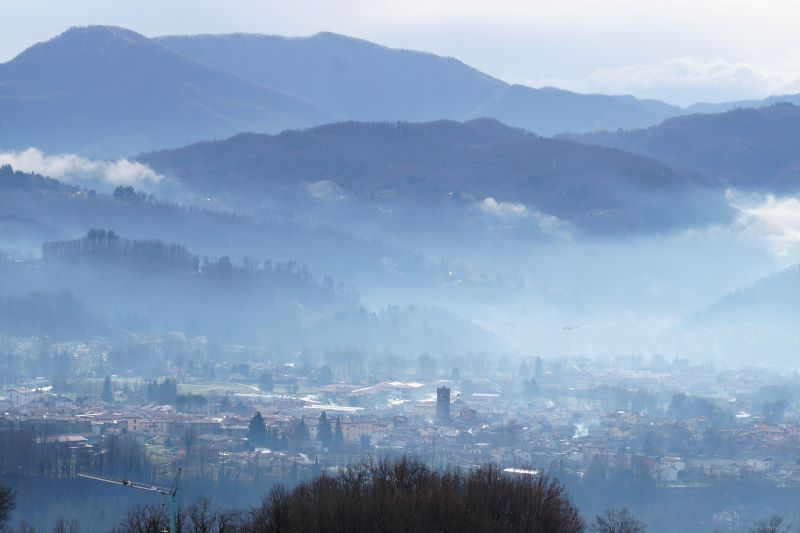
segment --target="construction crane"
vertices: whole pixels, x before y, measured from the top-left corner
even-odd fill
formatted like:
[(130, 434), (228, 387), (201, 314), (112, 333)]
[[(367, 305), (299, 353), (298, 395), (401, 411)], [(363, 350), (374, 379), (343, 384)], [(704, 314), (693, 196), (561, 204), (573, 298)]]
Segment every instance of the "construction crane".
[(169, 496), (170, 500), (170, 514), (169, 533), (176, 533), (176, 495), (178, 490), (181, 474), (181, 469), (179, 466), (171, 488), (160, 487), (155, 485), (128, 480), (126, 479), (118, 480), (83, 474), (77, 475), (80, 477), (131, 488), (157, 493), (165, 496)]

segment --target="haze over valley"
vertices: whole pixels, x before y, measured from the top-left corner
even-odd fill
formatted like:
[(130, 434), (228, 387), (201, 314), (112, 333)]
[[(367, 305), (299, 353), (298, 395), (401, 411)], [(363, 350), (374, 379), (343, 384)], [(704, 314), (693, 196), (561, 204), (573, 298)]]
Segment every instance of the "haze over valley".
[[(559, 503), (561, 529), (529, 529), (475, 514), (474, 531), (645, 531), (601, 528), (604, 519), (636, 523), (628, 507), (653, 531), (744, 531), (776, 514), (793, 521), (800, 449), (796, 356), (800, 341), (800, 93), (677, 104), (636, 95), (602, 93), (506, 81), (457, 59), (325, 31), (299, 37), (252, 33), (140, 34), (135, 27), (79, 25), (23, 48), (0, 68), (0, 450), (30, 450), (0, 461), (0, 524), (65, 531), (88, 529), (62, 521), (78, 499), (49, 494), (47, 512), (35, 517), (35, 487), (45, 478), (72, 487), (117, 478), (178, 487), (183, 472), (187, 495), (215, 497), (236, 519), (217, 508), (212, 521), (222, 531), (279, 531), (256, 526), (290, 500), (296, 516), (311, 516), (303, 490), (329, 482), (341, 488), (352, 471), (379, 493), (384, 474), (399, 484), (405, 468), (422, 473), (415, 493), (449, 494), (450, 506), (473, 497), (466, 488), (481, 476), (523, 490), (548, 491)], [(166, 503), (159, 512), (130, 496), (95, 514), (97, 530), (136, 531), (135, 520), (160, 513), (143, 531), (169, 529)], [(453, 522), (415, 507), (417, 530), (451, 531)], [(180, 512), (196, 525), (211, 504), (200, 498)], [(358, 524), (372, 524), (373, 514), (360, 511)], [(328, 507), (314, 503), (320, 525)], [(404, 509), (399, 488), (391, 509)], [(8, 474), (16, 499), (2, 486)]]

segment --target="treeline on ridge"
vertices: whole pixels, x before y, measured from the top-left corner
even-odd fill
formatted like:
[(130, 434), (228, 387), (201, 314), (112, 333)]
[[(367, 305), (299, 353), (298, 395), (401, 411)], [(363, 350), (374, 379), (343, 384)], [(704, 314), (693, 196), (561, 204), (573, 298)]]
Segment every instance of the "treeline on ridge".
[[(227, 255), (217, 258), (199, 257), (193, 254), (183, 245), (176, 243), (166, 243), (159, 239), (134, 240), (121, 237), (112, 230), (98, 229), (90, 229), (86, 236), (72, 240), (44, 242), (42, 246), (42, 255), (45, 262), (113, 259), (119, 259), (135, 267), (149, 270), (168, 271), (207, 275), (216, 275), (223, 278), (228, 278), (250, 274), (268, 274), (292, 279), (305, 284), (318, 284), (309, 268), (294, 261), (280, 262), (272, 262), (268, 260), (261, 262), (248, 258), (234, 263)], [(323, 289), (357, 299), (357, 294), (344, 294), (348, 291), (340, 282), (336, 287), (332, 278), (324, 276), (320, 283)]]

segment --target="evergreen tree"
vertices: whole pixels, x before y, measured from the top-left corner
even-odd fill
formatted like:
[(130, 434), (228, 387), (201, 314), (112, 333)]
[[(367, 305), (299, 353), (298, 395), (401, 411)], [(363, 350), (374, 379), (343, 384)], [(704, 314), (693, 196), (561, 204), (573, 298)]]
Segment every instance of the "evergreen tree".
[(317, 434), (317, 439), (321, 442), (324, 447), (330, 447), (332, 443), (333, 435), (331, 427), (330, 422), (327, 418), (325, 410), (323, 411), (319, 419)]
[(517, 376), (518, 378), (523, 380), (528, 379), (529, 375), (529, 369), (527, 364), (525, 360), (522, 360), (519, 366), (518, 373), (517, 371)]
[(263, 392), (271, 392), (274, 388), (274, 380), (272, 372), (270, 370), (266, 370), (260, 375), (259, 380), (259, 385)]
[(333, 377), (332, 372), (329, 365), (324, 365), (318, 373), (317, 380), (318, 384), (323, 386), (331, 384), (333, 381)]
[(155, 403), (161, 405), (174, 403), (177, 396), (177, 380), (174, 378), (165, 378), (164, 381), (159, 383), (157, 380), (152, 380), (147, 387), (147, 397), (149, 402)]
[(542, 382), (543, 376), (543, 363), (541, 357), (537, 357), (535, 361), (534, 372), (534, 379), (538, 382)]
[(299, 423), (295, 427), (292, 433), (291, 445), (293, 450), (299, 450), (310, 438), (308, 430), (302, 418)]
[(110, 376), (106, 376), (103, 386), (101, 396), (102, 400), (107, 403), (111, 403), (113, 399), (113, 395), (112, 384)]
[(529, 399), (535, 397), (539, 392), (539, 385), (535, 379), (527, 379), (522, 381), (522, 391), (524, 396)]
[(342, 427), (341, 417), (337, 416), (333, 438), (333, 446), (334, 450), (338, 451), (342, 449), (344, 442), (343, 432)]
[(249, 424), (248, 431), (248, 440), (252, 447), (262, 447), (267, 445), (267, 430), (262, 416), (260, 412), (257, 412), (252, 418)]

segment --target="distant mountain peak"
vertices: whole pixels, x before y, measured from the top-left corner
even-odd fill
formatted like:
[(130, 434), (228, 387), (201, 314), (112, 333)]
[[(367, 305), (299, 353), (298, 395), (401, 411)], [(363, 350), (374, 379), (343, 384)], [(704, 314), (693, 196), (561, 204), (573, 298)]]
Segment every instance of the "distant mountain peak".
[(75, 26), (71, 27), (54, 39), (78, 36), (82, 37), (111, 38), (118, 39), (129, 42), (135, 42), (147, 40), (146, 37), (134, 31), (129, 29), (111, 25), (89, 25), (85, 26)]
[(114, 26), (94, 25), (96, 26), (78, 26), (72, 27), (55, 37), (46, 41), (41, 42), (27, 49), (18, 55), (14, 60), (23, 59), (32, 55), (36, 55), (44, 51), (48, 53), (52, 50), (70, 50), (74, 52), (95, 52), (100, 48), (117, 47), (122, 47), (149, 42), (146, 37), (131, 30)]

